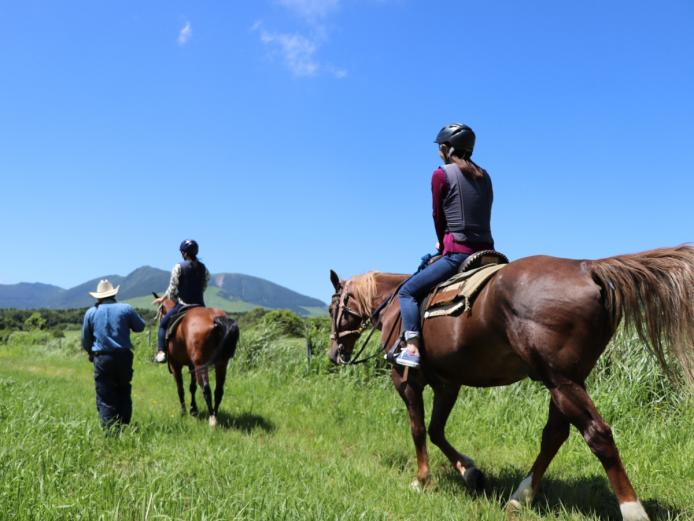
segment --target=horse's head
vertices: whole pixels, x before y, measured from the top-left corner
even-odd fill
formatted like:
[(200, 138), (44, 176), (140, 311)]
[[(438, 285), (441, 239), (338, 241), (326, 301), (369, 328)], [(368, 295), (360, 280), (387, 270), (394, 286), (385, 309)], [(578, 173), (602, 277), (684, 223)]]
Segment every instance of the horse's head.
[(333, 363), (344, 365), (349, 363), (357, 340), (370, 318), (370, 311), (366, 309), (357, 284), (352, 281), (341, 281), (336, 273), (331, 270), (330, 276), (335, 292), (332, 298), (329, 310), (331, 318), (331, 344), (328, 356)]
[[(158, 305), (158, 316), (162, 316), (172, 309), (176, 303), (173, 299), (165, 298)], [(160, 298), (156, 292), (152, 292), (155, 299)]]

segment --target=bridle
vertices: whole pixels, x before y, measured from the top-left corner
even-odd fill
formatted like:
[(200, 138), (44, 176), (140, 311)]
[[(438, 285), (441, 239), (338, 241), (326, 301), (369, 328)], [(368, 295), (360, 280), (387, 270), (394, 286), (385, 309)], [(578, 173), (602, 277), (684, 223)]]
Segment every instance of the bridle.
[(338, 325), (341, 321), (344, 315), (350, 315), (360, 319), (360, 324), (357, 329), (342, 331), (338, 333), (331, 333), (331, 340), (337, 340), (347, 336), (361, 334), (368, 324), (370, 320), (370, 317), (365, 317), (360, 313), (350, 308), (347, 303), (352, 294), (343, 291), (332, 296), (334, 300), (336, 296), (339, 299), (337, 313), (333, 325), (333, 330), (338, 331)]
[[(381, 313), (390, 303), (398, 292), (402, 284), (400, 284), (391, 295), (370, 314), (366, 317), (362, 314), (350, 308), (347, 304), (348, 300), (352, 295), (343, 288), (342, 288), (333, 295), (332, 300), (337, 300), (337, 311), (332, 325), (331, 340), (337, 341), (337, 363), (340, 365), (355, 365), (364, 363), (380, 355), (380, 350), (362, 359), (359, 358), (369, 342), (374, 332), (381, 324)], [(355, 336), (359, 337), (366, 328), (370, 328), (369, 333), (361, 346), (357, 351), (356, 355), (346, 360), (344, 348), (341, 339), (350, 336)], [(359, 318), (360, 322), (358, 328), (342, 331), (338, 331), (338, 326), (342, 319), (344, 314), (350, 315)], [(356, 351), (353, 347), (352, 351)]]

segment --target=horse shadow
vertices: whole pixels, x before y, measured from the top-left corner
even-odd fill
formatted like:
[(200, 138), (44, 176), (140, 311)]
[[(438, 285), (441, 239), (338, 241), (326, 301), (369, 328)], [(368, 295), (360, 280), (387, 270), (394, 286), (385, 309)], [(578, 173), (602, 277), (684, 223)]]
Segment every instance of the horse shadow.
[[(573, 479), (559, 479), (548, 477), (543, 478), (532, 506), (534, 511), (544, 516), (554, 514), (563, 510), (578, 512), (587, 516), (594, 516), (603, 521), (621, 521), (622, 517), (617, 502), (606, 478), (598, 475)], [(507, 501), (525, 477), (525, 473), (515, 469), (505, 469), (498, 473), (485, 473), (485, 484), (482, 493), (498, 502), (502, 510), (506, 505)], [(663, 521), (680, 518), (687, 512), (670, 504), (653, 499), (641, 501), (652, 521)], [(446, 483), (467, 490), (459, 475), (451, 469), (440, 478)]]
[[(223, 429), (234, 430), (241, 432), (245, 434), (249, 434), (259, 429), (267, 433), (272, 433), (276, 431), (276, 425), (271, 421), (259, 415), (245, 412), (238, 414), (231, 414), (220, 410), (217, 415), (218, 427)], [(205, 417), (200, 419), (206, 419), (206, 415)]]

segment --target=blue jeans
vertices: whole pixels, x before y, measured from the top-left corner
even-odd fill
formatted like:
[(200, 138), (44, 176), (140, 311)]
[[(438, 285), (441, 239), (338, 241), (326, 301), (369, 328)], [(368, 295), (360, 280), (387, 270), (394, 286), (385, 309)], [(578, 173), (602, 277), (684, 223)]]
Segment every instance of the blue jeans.
[(182, 306), (180, 303), (176, 303), (171, 310), (166, 313), (161, 320), (158, 331), (158, 340), (157, 347), (159, 351), (166, 351), (166, 340), (165, 342), (166, 331), (169, 322), (172, 316), (178, 312)]
[(126, 424), (130, 422), (132, 413), (131, 384), (133, 373), (133, 352), (129, 349), (119, 349), (106, 353), (94, 353), (94, 376), (96, 392), (96, 404), (102, 426), (107, 427), (117, 423)]
[(415, 274), (403, 284), (399, 292), (400, 307), (403, 329), (406, 341), (419, 335), (421, 319), (420, 315), (419, 304), (434, 287), (454, 275), (458, 270), (461, 264), (469, 255), (461, 253), (449, 253)]

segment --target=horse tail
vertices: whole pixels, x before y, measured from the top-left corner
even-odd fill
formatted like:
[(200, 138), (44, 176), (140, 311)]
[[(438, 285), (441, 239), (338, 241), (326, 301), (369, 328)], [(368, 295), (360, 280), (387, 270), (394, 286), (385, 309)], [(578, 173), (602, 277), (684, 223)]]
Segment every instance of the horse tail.
[(604, 301), (614, 329), (624, 317), (625, 327), (635, 330), (639, 338), (655, 356), (666, 374), (673, 379), (675, 375), (672, 365), (673, 358), (678, 361), (689, 384), (694, 386), (694, 245), (687, 244), (672, 248), (661, 248), (634, 254), (617, 256), (593, 261), (590, 266), (593, 278), (603, 289)]
[(223, 356), (228, 359), (232, 359), (235, 353), (240, 334), (238, 326), (235, 320), (225, 316), (216, 316), (214, 319), (214, 332), (219, 340), (220, 351), (219, 356)]

